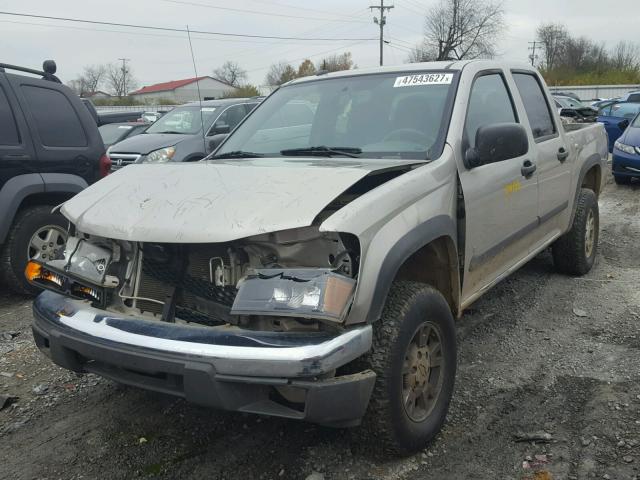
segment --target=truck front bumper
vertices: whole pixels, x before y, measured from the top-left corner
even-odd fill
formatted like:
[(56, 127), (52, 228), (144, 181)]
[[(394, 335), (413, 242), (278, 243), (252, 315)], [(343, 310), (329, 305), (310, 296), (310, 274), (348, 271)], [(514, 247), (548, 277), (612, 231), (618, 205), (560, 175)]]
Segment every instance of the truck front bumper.
[[(371, 348), (372, 330), (369, 324), (335, 334), (323, 332), (303, 333), (259, 332), (229, 326), (205, 327), (171, 323), (120, 316), (93, 308), (86, 302), (73, 300), (51, 292), (44, 292), (35, 301), (33, 331), (37, 346), (58, 365), (76, 372), (90, 372), (126, 384), (181, 397), (194, 403), (223, 409), (301, 419), (330, 426), (347, 426), (357, 424), (365, 412), (375, 380), (375, 372), (369, 371), (332, 376), (336, 370), (367, 352)], [(291, 395), (282, 394), (283, 390), (293, 394), (295, 401), (291, 401)]]

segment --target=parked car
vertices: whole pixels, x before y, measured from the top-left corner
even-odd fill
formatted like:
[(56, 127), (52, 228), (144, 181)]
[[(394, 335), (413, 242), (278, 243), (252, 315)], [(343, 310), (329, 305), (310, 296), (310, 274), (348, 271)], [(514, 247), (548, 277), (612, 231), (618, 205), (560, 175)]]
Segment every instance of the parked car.
[(164, 113), (158, 112), (143, 112), (141, 116), (142, 121), (150, 123), (153, 123), (159, 119), (163, 114)]
[(628, 102), (640, 102), (640, 90), (636, 91), (632, 91), (619, 97), (620, 102), (621, 101)]
[(146, 130), (143, 134), (127, 139), (112, 146), (109, 153), (114, 170), (133, 163), (189, 162), (203, 159), (209, 152), (207, 148), (208, 142), (203, 137), (203, 123), (205, 136), (210, 137), (219, 134), (228, 133), (258, 104), (260, 100), (241, 98), (238, 99), (215, 100), (191, 103), (174, 109), (163, 116)]
[(559, 112), (560, 116), (571, 118), (574, 122), (588, 123), (596, 121), (597, 114), (597, 110), (584, 104), (578, 100), (570, 97), (554, 95), (554, 100)]
[[(179, 396), (202, 405), (311, 421), (340, 428), (361, 423), (372, 440), (390, 451), (404, 453), (421, 449), (442, 427), (454, 387), (456, 368), (455, 319), (487, 290), (549, 246), (557, 269), (572, 276), (586, 274), (595, 262), (598, 240), (598, 203), (608, 156), (605, 130), (601, 124), (571, 124), (565, 131), (540, 74), (530, 66), (484, 61), (446, 61), (322, 74), (292, 81), (274, 92), (239, 125), (208, 160), (188, 165), (134, 165), (116, 173), (63, 204), (62, 211), (74, 228), (62, 258), (30, 263), (26, 273), (35, 284), (50, 289), (35, 300), (33, 330), (37, 346), (57, 364), (78, 372), (93, 372), (124, 383)], [(307, 124), (280, 114), (291, 105), (313, 105)]]
[(618, 98), (614, 98), (612, 99), (605, 99), (594, 101), (590, 106), (595, 109), (599, 111), (601, 109), (611, 104), (615, 103), (620, 100)]
[(141, 120), (144, 113), (143, 111), (108, 111), (106, 112), (98, 112), (98, 125), (100, 126), (115, 123), (136, 122)]
[(23, 272), (29, 258), (45, 261), (62, 252), (67, 236), (68, 221), (58, 213), (52, 213), (53, 208), (106, 175), (109, 170), (109, 161), (95, 121), (78, 97), (55, 77), (56, 66), (53, 61), (43, 63), (43, 71), (0, 63), (0, 280), (3, 284), (2, 289), (8, 288), (19, 293), (32, 293), (40, 290), (27, 282)]
[(106, 124), (99, 127), (99, 131), (103, 140), (104, 144), (107, 149), (111, 146), (123, 140), (143, 133), (152, 123), (146, 122), (125, 122), (123, 123), (118, 123)]
[(616, 184), (627, 184), (631, 182), (632, 178), (640, 178), (640, 114), (638, 114), (629, 124), (622, 135), (615, 141), (613, 150), (612, 161), (612, 170)]
[(601, 109), (596, 120), (604, 125), (608, 135), (609, 151), (613, 152), (615, 141), (621, 136), (631, 120), (633, 120), (640, 111), (640, 103), (616, 102)]
[(581, 102), (581, 101), (580, 97), (576, 94), (572, 92), (553, 92), (553, 95), (556, 96), (566, 97), (570, 98), (579, 102)]

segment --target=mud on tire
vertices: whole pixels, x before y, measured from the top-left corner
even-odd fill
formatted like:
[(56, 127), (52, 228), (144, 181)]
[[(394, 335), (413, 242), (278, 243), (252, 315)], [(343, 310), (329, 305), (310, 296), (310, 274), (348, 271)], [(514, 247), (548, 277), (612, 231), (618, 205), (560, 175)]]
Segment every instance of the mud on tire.
[[(373, 348), (366, 358), (368, 366), (377, 373), (376, 385), (362, 425), (371, 444), (389, 453), (399, 455), (408, 454), (423, 448), (440, 430), (445, 420), (453, 390), (456, 370), (456, 345), (454, 320), (447, 302), (439, 292), (429, 286), (414, 282), (397, 282), (391, 287), (381, 320), (374, 326)], [(420, 391), (429, 393), (413, 399)]]
[(597, 198), (594, 192), (589, 189), (582, 188), (579, 193), (573, 223), (570, 230), (561, 237), (553, 244), (552, 249), (554, 264), (557, 270), (563, 273), (571, 275), (584, 275), (590, 271), (594, 263), (596, 257), (599, 234), (599, 214)]

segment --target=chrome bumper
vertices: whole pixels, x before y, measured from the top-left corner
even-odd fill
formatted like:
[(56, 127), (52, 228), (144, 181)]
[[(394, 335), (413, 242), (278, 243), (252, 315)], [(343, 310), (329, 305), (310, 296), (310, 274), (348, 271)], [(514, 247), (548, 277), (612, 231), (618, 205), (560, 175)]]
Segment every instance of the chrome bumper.
[(216, 374), (261, 377), (308, 378), (332, 371), (361, 356), (372, 347), (372, 329), (370, 325), (355, 327), (338, 334), (318, 333), (259, 332), (226, 326), (208, 327), (168, 323), (138, 318), (116, 316), (112, 313), (93, 308), (86, 302), (73, 300), (51, 292), (44, 292), (34, 301), (34, 331), (38, 331), (51, 342), (64, 339), (75, 344), (89, 344), (104, 351), (122, 351), (142, 356), (153, 353), (211, 364)]

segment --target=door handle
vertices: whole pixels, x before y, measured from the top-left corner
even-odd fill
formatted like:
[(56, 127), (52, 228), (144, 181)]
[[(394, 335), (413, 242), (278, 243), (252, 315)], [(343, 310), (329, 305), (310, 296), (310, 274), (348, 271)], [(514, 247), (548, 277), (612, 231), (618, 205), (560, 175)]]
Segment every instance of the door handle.
[(568, 157), (569, 156), (569, 152), (563, 147), (561, 147), (558, 152), (557, 157), (557, 158), (560, 162), (564, 162)]
[(22, 154), (7, 154), (2, 157), (3, 160), (11, 161), (9, 160), (26, 161), (31, 160), (31, 159), (30, 155)]
[(536, 164), (533, 163), (529, 160), (525, 160), (521, 169), (521, 171), (522, 175), (526, 178), (530, 178), (536, 170), (537, 168)]

